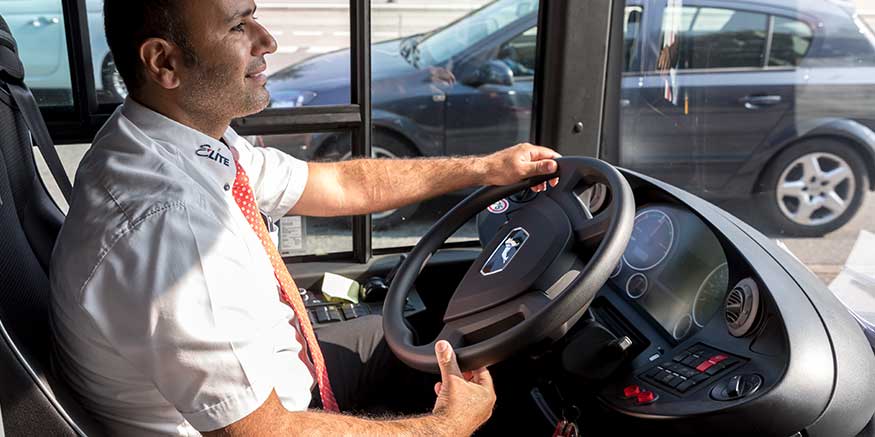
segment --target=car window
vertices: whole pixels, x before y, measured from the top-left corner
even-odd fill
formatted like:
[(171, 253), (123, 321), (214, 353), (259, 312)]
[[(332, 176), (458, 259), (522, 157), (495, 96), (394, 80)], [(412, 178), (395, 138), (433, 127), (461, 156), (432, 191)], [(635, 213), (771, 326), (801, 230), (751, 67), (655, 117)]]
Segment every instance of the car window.
[[(742, 3), (729, 0), (690, 1), (676, 0), (644, 0), (641, 6), (661, 19), (646, 21), (637, 44), (646, 49), (656, 67), (649, 74), (622, 79), (620, 109), (620, 142), (616, 158), (619, 165), (669, 183), (714, 203), (784, 246), (827, 283), (842, 282), (843, 272), (871, 272), (871, 258), (864, 254), (865, 241), (875, 230), (875, 198), (870, 181), (875, 173), (875, 155), (871, 153), (875, 131), (873, 63), (875, 59), (875, 37), (869, 27), (875, 22), (875, 0), (862, 0), (855, 2), (746, 0)], [(664, 279), (644, 272), (651, 285)], [(860, 246), (858, 257), (851, 254), (855, 245)], [(719, 272), (719, 265), (708, 266)]]
[(38, 104), (45, 107), (60, 107), (73, 105), (72, 87), (67, 48), (64, 19), (60, 0), (40, 0), (36, 1), (6, 0), (0, 2), (0, 10), (18, 44), (18, 51), (25, 69), (25, 79), (33, 92)]
[(774, 16), (771, 47), (768, 66), (798, 66), (803, 58), (807, 53), (811, 45), (813, 34), (812, 29), (804, 22), (784, 17)]
[(497, 32), (519, 19), (530, 15), (537, 10), (538, 0), (498, 0), (489, 4), (476, 12), (435, 31), (428, 33), (420, 44), (419, 49), (428, 59), (427, 63), (436, 64), (445, 62), (466, 48), (471, 46)]
[(738, 10), (706, 7), (698, 8), (686, 6), (668, 6), (663, 16), (663, 41), (667, 43), (660, 55), (662, 65), (670, 58), (672, 65), (679, 69), (705, 69), (762, 67), (767, 36), (768, 22), (768, 15)]
[(639, 62), (638, 49), (642, 23), (643, 15), (643, 6), (627, 6), (624, 11), (624, 25), (623, 29), (624, 39), (624, 72), (635, 71), (639, 66)]
[(513, 72), (515, 77), (534, 76), (536, 65), (537, 26), (524, 32), (501, 46), (498, 52), (497, 59), (505, 63)]
[[(396, 40), (374, 45), (372, 56), (373, 133), (372, 154), (376, 157), (428, 157), (488, 154), (530, 139), (533, 108), (534, 75), (536, 70), (538, 29), (535, 25), (539, 2), (532, 0), (475, 0), (467, 2), (437, 2), (426, 9), (416, 9), (405, 17), (405, 23), (419, 23), (420, 27), (409, 26)], [(386, 250), (415, 244), (428, 228), (471, 190), (467, 190), (393, 210), (372, 214), (373, 234), (372, 245), (375, 250)], [(450, 242), (472, 242), (477, 240), (477, 224), (472, 218), (451, 237)], [(470, 50), (471, 55), (457, 61), (438, 63)], [(372, 6), (372, 16), (376, 17), (383, 6), (375, 1)], [(428, 35), (416, 49), (413, 44), (418, 35)], [(399, 51), (409, 61), (399, 65), (396, 61)], [(519, 26), (520, 20), (531, 20), (530, 28)], [(416, 50), (423, 52), (418, 62), (412, 62)]]

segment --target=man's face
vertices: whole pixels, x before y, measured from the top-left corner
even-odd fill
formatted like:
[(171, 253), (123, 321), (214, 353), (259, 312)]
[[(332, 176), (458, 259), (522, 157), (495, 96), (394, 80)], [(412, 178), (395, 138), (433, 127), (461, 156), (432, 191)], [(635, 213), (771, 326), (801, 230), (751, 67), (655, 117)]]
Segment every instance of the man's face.
[(180, 71), (181, 106), (193, 112), (225, 118), (235, 118), (256, 113), (268, 106), (269, 94), (265, 87), (266, 79), (266, 64), (264, 56), (276, 50), (276, 41), (256, 20), (254, 15), (256, 6), (253, 0), (190, 0), (182, 7), (189, 43), (198, 61), (193, 65), (183, 65)]

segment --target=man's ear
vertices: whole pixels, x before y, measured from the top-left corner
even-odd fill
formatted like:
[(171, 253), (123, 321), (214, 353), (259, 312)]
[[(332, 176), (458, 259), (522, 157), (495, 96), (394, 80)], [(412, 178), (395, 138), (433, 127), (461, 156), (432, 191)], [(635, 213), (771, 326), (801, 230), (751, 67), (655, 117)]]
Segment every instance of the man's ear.
[(146, 79), (155, 83), (165, 89), (174, 89), (179, 86), (180, 80), (178, 67), (181, 65), (180, 52), (175, 45), (161, 38), (149, 38), (141, 44), (139, 53), (140, 59), (144, 66)]

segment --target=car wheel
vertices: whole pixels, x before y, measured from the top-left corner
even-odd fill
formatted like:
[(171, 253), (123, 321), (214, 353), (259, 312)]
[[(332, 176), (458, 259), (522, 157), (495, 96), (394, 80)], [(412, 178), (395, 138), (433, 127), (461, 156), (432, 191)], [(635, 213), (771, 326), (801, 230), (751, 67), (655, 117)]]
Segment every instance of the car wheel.
[(119, 102), (124, 100), (128, 96), (128, 91), (122, 78), (116, 68), (111, 54), (107, 54), (102, 66), (101, 73), (103, 89), (103, 93), (108, 101), (113, 102)]
[(862, 204), (868, 184), (868, 175), (861, 156), (849, 145), (836, 139), (824, 137), (805, 140), (779, 154), (771, 163), (764, 174), (759, 201), (764, 210), (768, 212), (781, 233), (801, 237), (817, 237), (840, 228), (852, 219)]
[[(379, 131), (376, 131), (372, 140), (371, 157), (389, 159), (419, 156), (411, 145), (394, 135)], [(374, 228), (378, 230), (386, 230), (400, 225), (408, 221), (419, 207), (418, 203), (391, 210), (371, 214)], [(324, 144), (317, 154), (317, 160), (346, 160), (352, 157), (348, 141), (332, 141)]]

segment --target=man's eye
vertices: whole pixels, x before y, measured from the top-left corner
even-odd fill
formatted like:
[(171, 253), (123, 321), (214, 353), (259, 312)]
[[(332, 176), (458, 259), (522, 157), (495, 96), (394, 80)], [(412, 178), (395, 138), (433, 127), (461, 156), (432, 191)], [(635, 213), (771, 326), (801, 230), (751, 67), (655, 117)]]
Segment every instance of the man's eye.
[(244, 31), (245, 23), (242, 23), (241, 21), (241, 23), (233, 27), (231, 30), (237, 32), (242, 32)]

